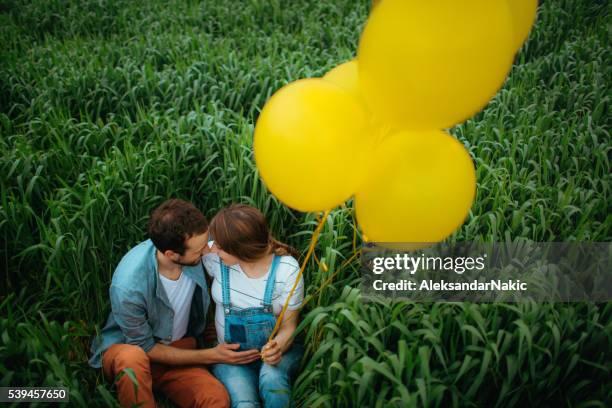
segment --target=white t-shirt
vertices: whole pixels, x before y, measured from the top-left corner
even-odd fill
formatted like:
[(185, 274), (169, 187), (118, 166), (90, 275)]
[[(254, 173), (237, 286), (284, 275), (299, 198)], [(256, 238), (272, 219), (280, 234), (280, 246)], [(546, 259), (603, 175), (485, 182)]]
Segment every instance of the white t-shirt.
[(174, 312), (172, 335), (172, 341), (180, 339), (184, 336), (187, 330), (191, 305), (195, 287), (195, 282), (185, 274), (181, 272), (180, 277), (176, 280), (172, 280), (160, 274), (160, 280)]
[[(230, 300), (232, 308), (241, 308), (262, 307), (264, 294), (269, 271), (260, 278), (249, 278), (242, 270), (239, 264), (228, 266), (230, 285)], [(276, 269), (275, 285), (272, 298), (273, 315), (278, 316), (294, 284), (300, 268), (296, 259), (291, 256), (281, 256)], [(224, 342), (224, 313), (222, 293), (220, 262), (218, 255), (214, 253), (209, 253), (203, 257), (204, 265), (208, 273), (213, 279), (211, 291), (212, 297), (216, 305), (215, 324), (219, 344)], [(292, 310), (300, 309), (304, 296), (304, 282), (302, 276), (289, 302), (287, 309)]]

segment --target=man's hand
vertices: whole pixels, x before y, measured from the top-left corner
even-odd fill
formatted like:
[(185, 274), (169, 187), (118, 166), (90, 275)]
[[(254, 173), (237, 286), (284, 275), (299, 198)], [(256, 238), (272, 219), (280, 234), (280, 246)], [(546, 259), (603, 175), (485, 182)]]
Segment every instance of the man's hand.
[(262, 357), (264, 362), (270, 365), (274, 365), (278, 364), (281, 360), (282, 354), (282, 350), (277, 341), (275, 340), (270, 340), (262, 349), (261, 357)]
[(243, 351), (235, 351), (241, 346), (238, 344), (232, 344), (222, 343), (210, 350), (214, 353), (214, 358), (216, 363), (235, 364), (246, 364), (258, 360), (260, 356), (258, 349), (254, 349)]

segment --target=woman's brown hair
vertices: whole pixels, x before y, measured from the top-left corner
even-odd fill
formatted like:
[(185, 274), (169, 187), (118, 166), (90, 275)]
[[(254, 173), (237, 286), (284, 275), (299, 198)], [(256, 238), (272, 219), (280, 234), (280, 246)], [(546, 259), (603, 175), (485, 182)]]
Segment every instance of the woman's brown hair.
[(243, 204), (233, 204), (220, 210), (210, 222), (209, 231), (216, 244), (225, 252), (247, 262), (252, 262), (265, 256), (270, 248), (277, 256), (290, 255), (297, 259), (299, 255), (294, 248), (277, 240), (270, 234), (265, 217), (257, 208)]

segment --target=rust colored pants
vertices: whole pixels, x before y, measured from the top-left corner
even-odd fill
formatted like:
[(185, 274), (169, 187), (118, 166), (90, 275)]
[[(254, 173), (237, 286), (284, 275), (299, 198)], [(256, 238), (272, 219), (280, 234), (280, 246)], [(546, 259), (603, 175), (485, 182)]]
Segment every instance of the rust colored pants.
[[(155, 407), (153, 389), (164, 394), (180, 407), (229, 407), (230, 403), (228, 394), (222, 383), (213, 376), (206, 367), (201, 365), (187, 366), (172, 366), (156, 363), (151, 363), (147, 354), (139, 346), (124, 344), (114, 344), (103, 353), (102, 361), (104, 374), (107, 380), (113, 381), (122, 370), (129, 367), (134, 371), (139, 385), (137, 394), (134, 389), (134, 384), (126, 373), (117, 382), (117, 392), (119, 401), (122, 407), (131, 407), (135, 404), (145, 408)], [(169, 345), (179, 348), (188, 349), (196, 349), (196, 341), (192, 336), (175, 341)]]

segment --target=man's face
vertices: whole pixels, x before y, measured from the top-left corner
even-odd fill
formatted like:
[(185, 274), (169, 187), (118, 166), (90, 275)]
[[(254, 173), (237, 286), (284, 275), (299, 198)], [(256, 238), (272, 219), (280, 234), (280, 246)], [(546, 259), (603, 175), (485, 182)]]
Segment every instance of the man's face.
[(197, 265), (200, 261), (201, 257), (207, 252), (208, 246), (207, 247), (208, 239), (208, 231), (204, 233), (199, 235), (195, 235), (189, 238), (185, 242), (185, 249), (183, 255), (179, 255), (174, 257), (173, 262), (180, 265), (185, 266), (193, 266)]

